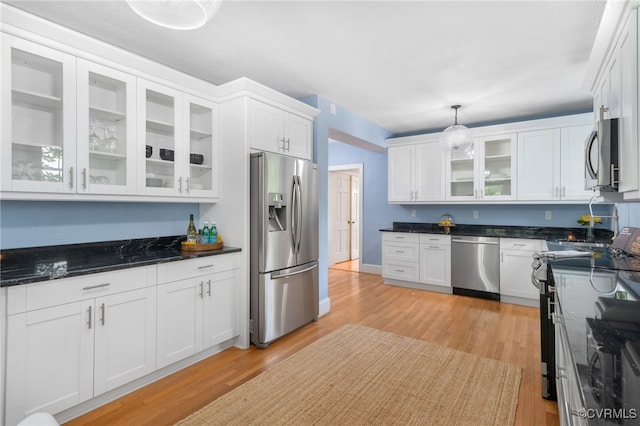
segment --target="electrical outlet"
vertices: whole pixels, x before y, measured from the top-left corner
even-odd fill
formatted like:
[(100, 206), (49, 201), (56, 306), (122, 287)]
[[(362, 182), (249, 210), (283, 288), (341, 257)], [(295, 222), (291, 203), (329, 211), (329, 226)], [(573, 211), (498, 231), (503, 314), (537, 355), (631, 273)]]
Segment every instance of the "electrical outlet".
[(416, 217), (416, 211), (417, 210), (413, 209), (411, 211), (411, 217)]
[(478, 219), (479, 217), (479, 215), (477, 210), (473, 210), (473, 219)]
[(337, 109), (335, 104), (331, 103), (330, 106), (330, 112), (332, 115), (336, 115), (337, 113)]
[(545, 214), (545, 219), (548, 220), (552, 220), (552, 211), (546, 211)]

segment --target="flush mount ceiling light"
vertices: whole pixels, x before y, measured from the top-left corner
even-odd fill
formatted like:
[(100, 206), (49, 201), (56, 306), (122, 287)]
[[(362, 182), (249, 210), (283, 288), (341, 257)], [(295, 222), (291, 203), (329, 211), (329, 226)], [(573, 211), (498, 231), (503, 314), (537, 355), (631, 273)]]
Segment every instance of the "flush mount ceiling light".
[(143, 18), (157, 25), (172, 29), (185, 30), (195, 29), (202, 26), (215, 15), (220, 7), (222, 0), (127, 0), (128, 5), (139, 15)]
[(441, 135), (439, 139), (439, 143), (444, 152), (455, 153), (457, 152), (464, 153), (471, 157), (473, 156), (473, 141), (470, 130), (466, 126), (457, 124), (457, 113), (461, 105), (454, 105), (450, 107), (455, 110), (455, 120), (454, 124), (446, 128)]

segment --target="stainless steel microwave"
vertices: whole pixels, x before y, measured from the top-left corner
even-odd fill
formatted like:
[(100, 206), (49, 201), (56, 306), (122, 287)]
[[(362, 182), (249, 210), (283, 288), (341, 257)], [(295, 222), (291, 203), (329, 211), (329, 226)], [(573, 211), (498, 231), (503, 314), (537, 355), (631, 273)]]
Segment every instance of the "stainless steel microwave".
[(585, 189), (597, 189), (610, 192), (618, 190), (619, 177), (619, 155), (618, 151), (619, 119), (615, 118), (613, 119), (602, 119), (598, 122), (597, 129), (593, 130), (587, 139), (585, 147)]

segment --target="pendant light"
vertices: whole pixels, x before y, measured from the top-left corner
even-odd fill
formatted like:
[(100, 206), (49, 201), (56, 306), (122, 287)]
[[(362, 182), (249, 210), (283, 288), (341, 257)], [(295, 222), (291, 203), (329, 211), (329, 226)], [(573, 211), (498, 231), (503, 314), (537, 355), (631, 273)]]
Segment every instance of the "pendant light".
[(458, 124), (457, 117), (458, 110), (462, 105), (454, 105), (450, 107), (455, 110), (455, 120), (454, 124), (446, 128), (441, 135), (439, 139), (439, 143), (443, 151), (450, 153), (463, 153), (472, 158), (473, 156), (473, 141), (470, 130), (466, 126)]
[(183, 30), (195, 29), (201, 27), (213, 17), (220, 7), (222, 0), (127, 0), (128, 5), (141, 17), (157, 25), (172, 29)]

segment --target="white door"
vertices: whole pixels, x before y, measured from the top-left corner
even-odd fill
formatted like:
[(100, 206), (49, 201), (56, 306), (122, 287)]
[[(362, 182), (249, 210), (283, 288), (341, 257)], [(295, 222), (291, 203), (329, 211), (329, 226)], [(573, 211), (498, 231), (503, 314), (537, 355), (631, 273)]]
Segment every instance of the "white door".
[(565, 200), (589, 200), (592, 194), (591, 190), (585, 190), (584, 168), (585, 158), (585, 141), (593, 129), (592, 125), (567, 127), (561, 130), (561, 198)]
[(550, 200), (559, 199), (560, 193), (560, 129), (543, 130), (518, 133), (518, 172), (517, 192), (519, 200)]
[(360, 196), (360, 176), (351, 176), (351, 193), (350, 216), (350, 232), (351, 260), (358, 259), (360, 256), (359, 242), (360, 202), (359, 204)]
[(351, 196), (350, 177), (348, 174), (336, 173), (335, 178), (334, 207), (335, 205), (334, 218), (334, 261), (337, 263), (350, 260), (350, 242), (351, 238), (350, 223), (350, 200)]
[(238, 275), (236, 270), (221, 272), (208, 277), (205, 283), (204, 294), (204, 306), (203, 315), (204, 323), (203, 327), (204, 339), (204, 349), (223, 342), (232, 338), (238, 334), (237, 308)]
[(399, 147), (391, 147), (387, 149), (388, 161), (388, 202), (395, 202), (414, 201), (414, 196), (413, 179), (414, 173), (413, 169), (415, 150), (414, 146), (401, 146)]

